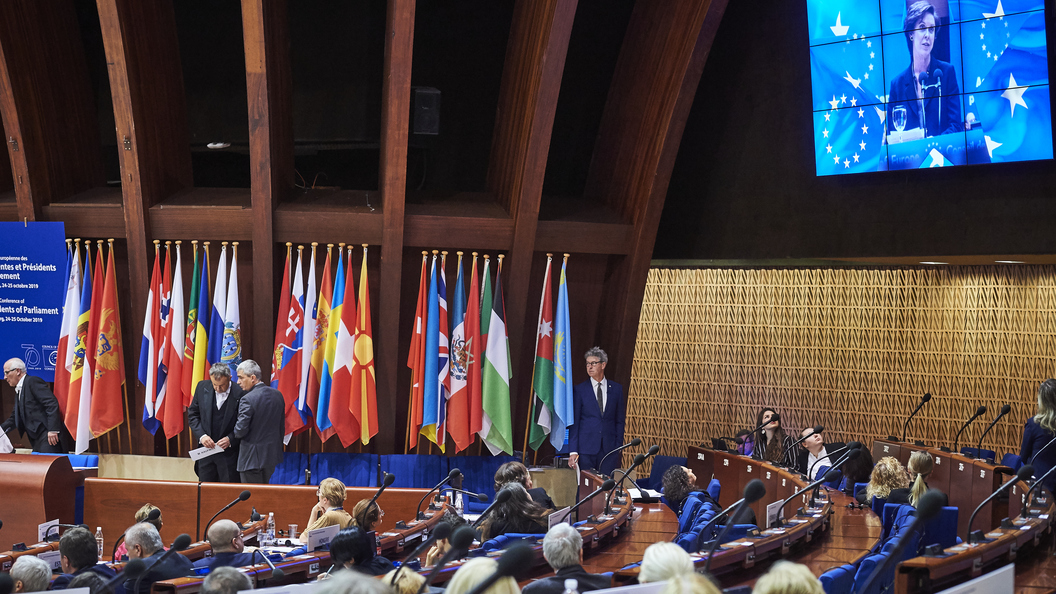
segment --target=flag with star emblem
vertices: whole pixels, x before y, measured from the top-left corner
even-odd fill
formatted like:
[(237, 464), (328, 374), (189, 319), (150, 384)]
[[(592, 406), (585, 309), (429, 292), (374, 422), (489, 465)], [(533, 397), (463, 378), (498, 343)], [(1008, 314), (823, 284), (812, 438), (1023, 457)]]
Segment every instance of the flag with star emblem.
[(532, 383), (533, 387), (532, 407), (535, 413), (531, 427), (529, 444), (532, 449), (538, 450), (551, 430), (553, 410), (554, 366), (554, 339), (551, 273), (552, 257), (548, 255), (547, 264), (545, 272), (537, 326), (535, 360)]

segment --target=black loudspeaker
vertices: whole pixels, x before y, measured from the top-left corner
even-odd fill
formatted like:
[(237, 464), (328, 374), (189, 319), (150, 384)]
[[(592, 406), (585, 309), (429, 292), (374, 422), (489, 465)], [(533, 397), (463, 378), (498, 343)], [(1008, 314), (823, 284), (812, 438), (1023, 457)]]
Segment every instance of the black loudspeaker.
[(438, 89), (429, 87), (412, 87), (411, 116), (411, 130), (413, 134), (422, 135), (439, 135), (439, 125), (441, 98), (441, 93)]

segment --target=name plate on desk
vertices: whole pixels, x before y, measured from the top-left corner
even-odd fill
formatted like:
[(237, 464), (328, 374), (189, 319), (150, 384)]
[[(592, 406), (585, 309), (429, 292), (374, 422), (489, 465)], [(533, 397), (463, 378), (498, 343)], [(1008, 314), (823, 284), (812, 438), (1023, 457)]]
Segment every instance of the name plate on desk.
[(61, 570), (61, 553), (58, 551), (48, 551), (37, 555), (37, 558), (46, 562), (53, 571), (57, 570)]
[(340, 530), (340, 526), (335, 525), (308, 531), (307, 546), (307, 551), (312, 552), (322, 547), (327, 547), (333, 538)]
[(969, 594), (981, 592), (992, 593), (1007, 593), (1011, 594), (1014, 590), (1015, 572), (1015, 565), (1011, 563), (999, 569), (964, 583), (942, 591), (938, 594)]

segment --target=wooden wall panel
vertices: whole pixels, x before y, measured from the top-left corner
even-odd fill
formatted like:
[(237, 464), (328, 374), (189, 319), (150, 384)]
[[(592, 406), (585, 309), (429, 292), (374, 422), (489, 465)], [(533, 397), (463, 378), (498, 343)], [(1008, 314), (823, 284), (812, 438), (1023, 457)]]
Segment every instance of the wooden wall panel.
[(960, 445), (973, 445), (1004, 403), (1012, 406), (1012, 413), (1000, 421), (982, 443), (985, 448), (1018, 453), (1023, 423), (1036, 412), (1036, 391), (1040, 382), (1056, 374), (1056, 266), (979, 267), (830, 269), (652, 269), (649, 274), (631, 380), (626, 432), (650, 442), (659, 440), (670, 453), (754, 425), (757, 412), (766, 405), (778, 409), (791, 433), (820, 422), (833, 440), (871, 442), (878, 437), (901, 436), (904, 421), (926, 391), (934, 397), (911, 423), (907, 437), (934, 446), (951, 446), (958, 428), (983, 404), (990, 411), (965, 431)]

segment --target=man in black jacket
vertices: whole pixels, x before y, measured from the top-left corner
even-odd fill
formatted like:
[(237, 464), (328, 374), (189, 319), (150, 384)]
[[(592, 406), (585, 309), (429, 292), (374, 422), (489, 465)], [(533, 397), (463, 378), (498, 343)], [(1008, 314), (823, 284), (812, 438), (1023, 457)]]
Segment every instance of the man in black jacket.
[(264, 384), (261, 380), (262, 375), (260, 367), (255, 361), (248, 359), (238, 365), (236, 370), (239, 385), (246, 391), (240, 402), (233, 437), (241, 440), (237, 468), (243, 483), (268, 484), (276, 466), (282, 462), (284, 453), (285, 399), (279, 391)]
[(556, 572), (555, 576), (543, 578), (525, 586), (521, 591), (525, 594), (561, 594), (565, 589), (564, 585), (567, 578), (577, 580), (577, 591), (582, 592), (605, 589), (611, 587), (611, 578), (586, 572), (583, 568), (582, 539), (578, 531), (567, 523), (562, 523), (550, 529), (545, 536), (543, 543), (543, 554), (548, 563)]
[(57, 400), (45, 381), (37, 377), (27, 375), (25, 363), (16, 357), (6, 361), (3, 367), (4, 377), (8, 384), (15, 388), (16, 399), (11, 416), (0, 425), (0, 431), (5, 433), (14, 428), (29, 438), (34, 452), (49, 453), (61, 453), (60, 435), (62, 421)]
[(846, 446), (841, 442), (832, 442), (826, 443), (824, 439), (824, 433), (814, 433), (812, 427), (807, 427), (801, 433), (801, 437), (813, 433), (802, 442), (799, 454), (797, 467), (800, 473), (805, 475), (810, 472), (808, 480), (812, 481), (821, 475), (820, 470), (824, 467), (829, 468), (838, 460), (839, 456), (830, 458), (828, 454)]
[[(98, 575), (105, 581), (116, 576), (116, 572), (106, 564), (98, 564), (98, 545), (93, 534), (83, 527), (76, 527), (68, 529), (62, 536), (59, 544), (60, 560), (63, 573), (53, 580), (51, 590), (58, 590), (67, 589), (74, 578), (85, 573), (94, 573)], [(119, 583), (115, 590), (115, 594), (124, 594), (124, 588)]]
[[(165, 552), (160, 535), (155, 527), (147, 522), (138, 522), (125, 531), (125, 541), (129, 559), (141, 559), (150, 569), (139, 578), (124, 581), (125, 591), (129, 594), (149, 594), (154, 582), (193, 575), (192, 563), (183, 555), (175, 553), (158, 563)], [(138, 591), (134, 589), (138, 580)]]
[(208, 448), (219, 447), (225, 451), (202, 459), (195, 464), (196, 472), (202, 482), (240, 483), (240, 476), (236, 469), (239, 453), (239, 440), (234, 438), (233, 434), (238, 416), (239, 405), (244, 393), (239, 385), (231, 381), (230, 367), (224, 363), (216, 363), (209, 369), (209, 380), (199, 381), (191, 404), (187, 409), (189, 425), (197, 444)]

